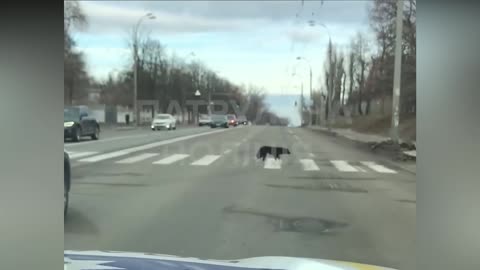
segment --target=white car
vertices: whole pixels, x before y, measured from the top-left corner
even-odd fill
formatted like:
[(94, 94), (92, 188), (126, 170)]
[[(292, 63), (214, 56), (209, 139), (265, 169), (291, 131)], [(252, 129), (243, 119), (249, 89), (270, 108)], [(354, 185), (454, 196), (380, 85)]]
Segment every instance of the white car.
[(154, 118), (151, 124), (151, 129), (154, 130), (159, 130), (162, 128), (164, 128), (168, 130), (175, 130), (176, 128), (176, 118), (174, 117), (170, 114), (157, 114)]

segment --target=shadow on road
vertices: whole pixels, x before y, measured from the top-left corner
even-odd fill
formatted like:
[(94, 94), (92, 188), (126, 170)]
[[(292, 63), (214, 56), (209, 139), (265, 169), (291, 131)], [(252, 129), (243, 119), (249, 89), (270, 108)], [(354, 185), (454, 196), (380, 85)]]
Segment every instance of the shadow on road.
[(83, 213), (79, 211), (74, 208), (70, 208), (65, 219), (64, 224), (64, 233), (83, 234), (98, 234), (98, 229)]

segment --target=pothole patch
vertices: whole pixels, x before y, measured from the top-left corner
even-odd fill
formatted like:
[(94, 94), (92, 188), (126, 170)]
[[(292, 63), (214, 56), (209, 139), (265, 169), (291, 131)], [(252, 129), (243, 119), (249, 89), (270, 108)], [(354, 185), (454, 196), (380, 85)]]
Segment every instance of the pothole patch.
[(246, 214), (265, 218), (267, 222), (272, 225), (275, 231), (291, 232), (323, 234), (321, 235), (338, 232), (338, 229), (347, 228), (348, 223), (312, 217), (289, 217), (276, 214), (263, 212), (248, 208), (241, 208), (233, 206), (228, 207), (224, 208), (224, 212), (231, 214)]

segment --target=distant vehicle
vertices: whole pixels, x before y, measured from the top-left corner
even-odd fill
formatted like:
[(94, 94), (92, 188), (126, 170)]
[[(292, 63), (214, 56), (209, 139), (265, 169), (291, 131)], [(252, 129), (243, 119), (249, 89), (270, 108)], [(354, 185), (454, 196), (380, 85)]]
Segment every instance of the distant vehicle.
[(221, 127), (228, 128), (229, 126), (229, 124), (228, 119), (226, 115), (213, 115), (211, 116), (211, 120), (210, 127), (212, 128)]
[(70, 171), (71, 171), (70, 159), (68, 154), (64, 149), (64, 217), (66, 217), (68, 209), (69, 199), (69, 195), (71, 183), (71, 175)]
[(90, 136), (94, 140), (98, 140), (100, 135), (100, 127), (98, 123), (95, 118), (90, 116), (90, 112), (87, 106), (72, 106), (64, 108), (64, 139), (70, 138), (74, 141), (78, 141), (84, 136)]
[(211, 117), (210, 116), (205, 114), (201, 114), (199, 117), (199, 126), (210, 125), (211, 121)]
[(238, 122), (238, 124), (245, 125), (249, 124), (248, 123), (248, 121), (246, 117), (242, 115), (243, 116), (239, 116), (237, 120)]
[(238, 123), (236, 116), (233, 114), (228, 114), (227, 116), (228, 120), (228, 124), (235, 127), (239, 124)]
[(151, 125), (151, 129), (154, 130), (159, 130), (163, 128), (167, 129), (168, 130), (175, 130), (176, 128), (176, 118), (174, 117), (170, 114), (157, 114), (152, 121)]

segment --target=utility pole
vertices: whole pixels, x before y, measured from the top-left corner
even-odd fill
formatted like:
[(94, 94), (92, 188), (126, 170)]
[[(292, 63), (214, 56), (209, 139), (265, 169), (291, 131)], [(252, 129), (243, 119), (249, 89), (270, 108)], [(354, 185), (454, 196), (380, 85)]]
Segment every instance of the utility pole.
[(302, 80), (301, 87), (301, 97), (300, 101), (301, 101), (300, 107), (301, 119), (301, 126), (303, 126), (304, 122), (304, 104), (303, 87), (303, 82)]
[(399, 112), (401, 77), (401, 72), (402, 50), (402, 37), (403, 15), (403, 0), (397, 0), (396, 28), (396, 42), (395, 47), (394, 70), (393, 90), (392, 109), (392, 124), (391, 135), (394, 142), (397, 143), (399, 142), (399, 135), (398, 131), (399, 121)]
[(156, 17), (151, 13), (147, 13), (139, 19), (135, 26), (133, 31), (134, 37), (133, 45), (134, 53), (134, 84), (133, 103), (133, 107), (135, 119), (135, 126), (138, 126), (139, 120), (139, 115), (137, 107), (137, 85), (138, 77), (137, 79), (138, 73), (138, 47), (139, 39), (138, 34), (140, 26), (143, 20), (143, 19), (147, 18), (151, 20), (155, 19)]
[[(312, 70), (310, 66), (310, 103), (311, 101), (313, 105), (313, 99), (312, 82)], [(312, 113), (313, 109), (313, 106), (311, 105), (309, 110), (310, 114), (309, 113), (310, 126), (314, 125), (313, 124), (313, 117)]]

